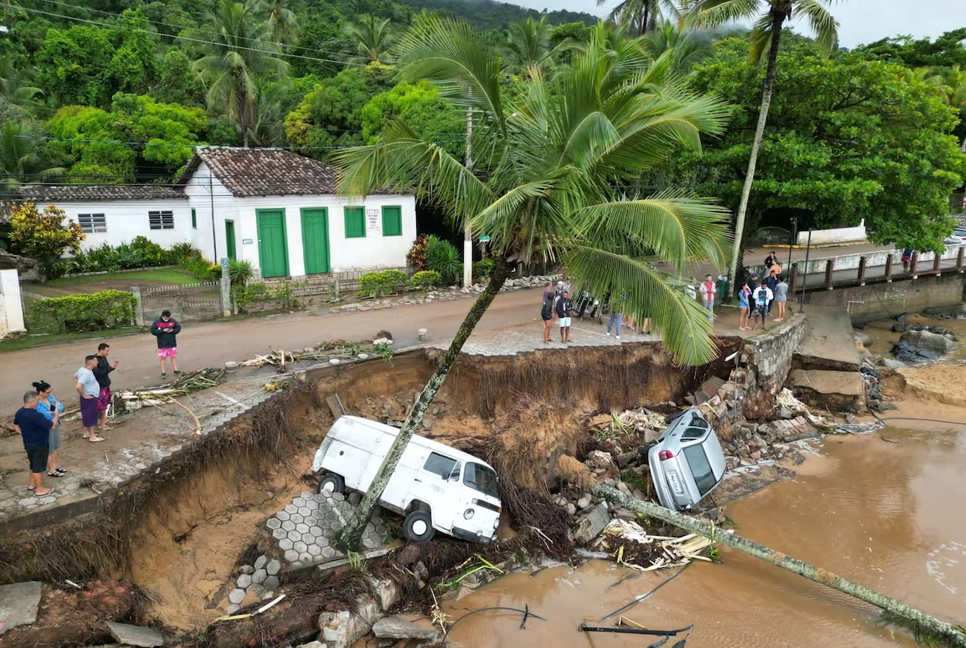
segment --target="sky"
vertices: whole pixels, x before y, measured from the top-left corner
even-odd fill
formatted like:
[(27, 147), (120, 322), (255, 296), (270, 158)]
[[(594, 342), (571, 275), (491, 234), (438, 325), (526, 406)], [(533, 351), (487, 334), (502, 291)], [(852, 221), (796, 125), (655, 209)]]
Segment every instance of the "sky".
[[(917, 0), (911, 4), (908, 0), (844, 0), (830, 3), (832, 12), (839, 22), (840, 45), (849, 48), (897, 35), (911, 35), (915, 38), (936, 37), (947, 31), (966, 26), (966, 3), (962, 0)], [(503, 0), (534, 9), (565, 9), (605, 15), (619, 0), (609, 0), (601, 7), (596, 7), (596, 0)], [(795, 20), (792, 24), (799, 33), (808, 34)]]

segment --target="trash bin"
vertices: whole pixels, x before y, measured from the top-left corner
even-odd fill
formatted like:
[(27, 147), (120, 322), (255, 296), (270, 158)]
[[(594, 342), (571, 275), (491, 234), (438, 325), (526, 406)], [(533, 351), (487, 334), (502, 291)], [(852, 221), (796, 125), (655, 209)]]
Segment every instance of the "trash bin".
[(728, 279), (726, 275), (719, 275), (717, 278), (717, 291), (718, 299), (722, 301), (731, 301), (731, 296), (728, 291)]

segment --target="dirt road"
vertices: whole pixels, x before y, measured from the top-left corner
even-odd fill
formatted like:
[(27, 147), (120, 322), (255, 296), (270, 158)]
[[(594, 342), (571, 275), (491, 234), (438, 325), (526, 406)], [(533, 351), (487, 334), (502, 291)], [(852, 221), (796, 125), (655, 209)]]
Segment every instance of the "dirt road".
[[(427, 328), (430, 341), (452, 337), (473, 303), (473, 297), (452, 301), (341, 314), (280, 316), (225, 323), (186, 325), (178, 338), (180, 369), (186, 370), (222, 365), (229, 360), (242, 361), (271, 348), (292, 349), (309, 347), (328, 339), (358, 340), (372, 337), (383, 328), (393, 333), (396, 349), (416, 344), (419, 328)], [(10, 416), (20, 404), (23, 392), (35, 381), (42, 379), (52, 384), (56, 395), (68, 402), (75, 400), (73, 375), (87, 354), (95, 353), (99, 339), (1, 354), (4, 378), (0, 391), (0, 411)], [(111, 361), (119, 361), (119, 368), (112, 376), (116, 390), (161, 384), (154, 337), (144, 334), (111, 339)], [(531, 289), (500, 294), (480, 322), (478, 330), (487, 330), (536, 320), (539, 314), (540, 291)], [(542, 336), (542, 329), (535, 324), (534, 336)]]

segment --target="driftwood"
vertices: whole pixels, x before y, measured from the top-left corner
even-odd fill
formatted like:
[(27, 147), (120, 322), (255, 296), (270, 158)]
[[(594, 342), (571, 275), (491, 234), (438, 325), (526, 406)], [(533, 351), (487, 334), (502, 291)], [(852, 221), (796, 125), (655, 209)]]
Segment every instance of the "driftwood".
[(961, 628), (926, 614), (899, 601), (832, 573), (689, 516), (674, 512), (655, 503), (643, 501), (625, 494), (612, 487), (599, 484), (591, 489), (594, 494), (622, 507), (650, 517), (659, 519), (692, 533), (700, 535), (763, 560), (813, 581), (832, 588), (881, 609), (920, 633), (932, 636), (958, 648), (966, 648), (966, 632)]

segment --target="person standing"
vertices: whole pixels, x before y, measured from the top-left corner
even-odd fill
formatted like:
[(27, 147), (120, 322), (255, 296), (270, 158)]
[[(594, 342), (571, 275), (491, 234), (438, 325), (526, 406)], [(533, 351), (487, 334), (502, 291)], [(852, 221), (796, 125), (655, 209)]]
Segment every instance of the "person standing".
[(714, 321), (714, 304), (716, 292), (716, 286), (712, 279), (712, 275), (708, 274), (703, 282), (700, 284), (699, 289), (704, 307), (708, 312), (708, 320), (712, 322)]
[(778, 316), (776, 321), (780, 322), (784, 320), (786, 312), (786, 306), (788, 289), (789, 287), (784, 277), (780, 277), (777, 285), (774, 291), (774, 302), (777, 303), (778, 309)]
[(544, 327), (544, 343), (550, 343), (552, 335), (551, 330), (554, 313), (555, 292), (550, 289), (544, 291), (544, 300), (541, 309), (541, 316)]
[(913, 251), (911, 248), (904, 248), (901, 256), (901, 260), (903, 265), (903, 271), (906, 272), (909, 270), (909, 265), (912, 257)]
[(777, 271), (773, 269), (766, 278), (763, 284), (771, 291), (772, 295), (767, 307), (767, 312), (769, 315), (772, 308), (774, 295), (779, 282)]
[(85, 358), (85, 364), (75, 372), (76, 388), (80, 398), (80, 408), (82, 419), (82, 425), (85, 430), (83, 437), (91, 442), (100, 442), (105, 439), (97, 436), (95, 431), (98, 421), (98, 399), (100, 392), (100, 387), (92, 370), (97, 366), (97, 355), (90, 355)]
[(27, 391), (23, 397), (23, 405), (15, 414), (13, 423), (22, 437), (29, 464), (30, 475), (28, 489), (33, 492), (35, 496), (40, 497), (52, 494), (55, 488), (43, 488), (42, 475), (48, 464), (48, 443), (52, 422), (36, 410), (38, 395), (36, 391)]
[[(764, 284), (760, 284), (753, 293), (753, 298), (755, 306), (754, 314), (754, 318), (761, 317), (762, 330), (766, 329), (767, 312), (768, 306), (773, 298), (773, 292)], [(753, 324), (752, 329), (756, 328)]]
[(744, 283), (738, 293), (739, 319), (739, 330), (751, 330), (748, 326), (749, 318), (749, 302), (751, 294), (751, 291), (747, 283)]
[(46, 417), (53, 424), (49, 434), (48, 449), (47, 474), (51, 477), (60, 477), (67, 473), (67, 470), (59, 466), (57, 461), (61, 438), (59, 417), (64, 412), (64, 406), (57, 398), (52, 395), (52, 388), (50, 384), (42, 380), (32, 383), (38, 394), (36, 410)]
[(110, 375), (117, 367), (118, 363), (111, 364), (108, 360), (108, 356), (110, 352), (110, 346), (106, 343), (102, 343), (98, 345), (97, 358), (97, 364), (94, 370), (94, 374), (100, 388), (98, 399), (99, 421), (99, 429), (103, 431), (110, 430), (107, 421), (107, 416), (112, 400), (111, 384), (112, 382)]
[(171, 317), (170, 311), (166, 309), (162, 312), (160, 317), (152, 323), (151, 333), (157, 337), (158, 357), (160, 361), (161, 378), (166, 378), (166, 362), (169, 358), (174, 375), (180, 375), (176, 360), (178, 353), (176, 336), (181, 330), (180, 324)]
[(570, 298), (568, 290), (564, 290), (561, 297), (557, 300), (556, 307), (556, 314), (559, 319), (559, 323), (561, 338), (561, 343), (566, 344), (569, 342), (569, 334), (571, 325), (572, 309), (572, 302)]
[(772, 266), (777, 263), (778, 256), (776, 251), (772, 250), (766, 258), (764, 262), (766, 273), (770, 272)]
[(606, 335), (610, 336), (613, 327), (615, 331), (616, 340), (620, 340), (621, 330), (623, 318), (624, 295), (615, 299), (611, 299), (610, 304), (610, 313), (606, 330)]

